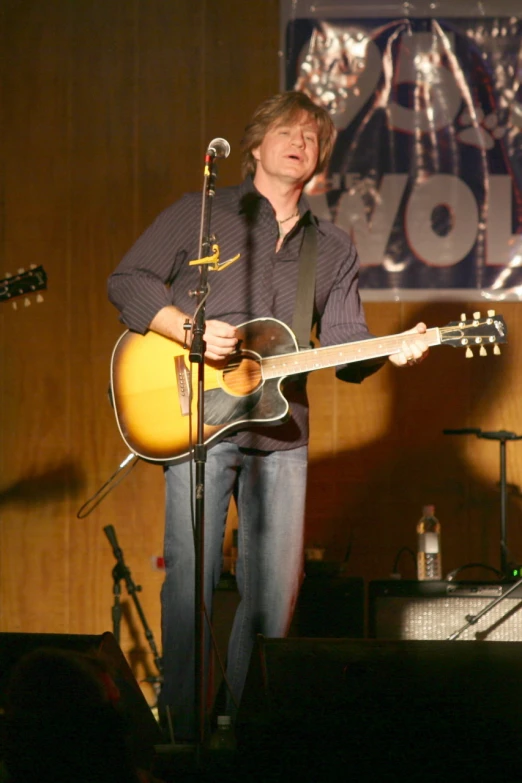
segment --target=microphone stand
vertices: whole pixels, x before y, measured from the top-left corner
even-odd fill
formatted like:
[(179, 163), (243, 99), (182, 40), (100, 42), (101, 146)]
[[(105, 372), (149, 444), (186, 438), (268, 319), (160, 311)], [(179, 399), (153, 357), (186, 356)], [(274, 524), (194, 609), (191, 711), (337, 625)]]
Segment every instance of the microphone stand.
[(491, 440), (498, 440), (500, 445), (500, 523), (501, 527), (500, 552), (501, 571), (503, 578), (507, 578), (509, 574), (508, 552), (507, 541), (507, 502), (506, 459), (506, 442), (509, 440), (517, 440), (522, 439), (522, 435), (518, 435), (512, 432), (502, 430), (498, 431), (483, 431), (479, 428), (466, 428), (462, 429), (444, 429), (442, 434), (453, 435), (472, 434), (479, 438)]
[(133, 601), (143, 626), (145, 634), (154, 657), (154, 662), (161, 677), (162, 671), (162, 665), (151, 629), (148, 625), (143, 611), (141, 605), (137, 596), (137, 592), (141, 591), (141, 586), (135, 584), (132, 579), (130, 571), (125, 563), (122, 550), (119, 546), (114, 528), (111, 524), (103, 528), (103, 529), (112, 547), (117, 562), (112, 571), (114, 583), (113, 589), (114, 599), (114, 603), (112, 608), (113, 634), (119, 646), (120, 642), (121, 607), (120, 603), (121, 589), (120, 583), (122, 579), (125, 581), (127, 590)]
[[(208, 265), (202, 262), (200, 266), (200, 273), (198, 289), (189, 293), (196, 297), (197, 304), (192, 327), (192, 339), (188, 358), (191, 363), (198, 365), (197, 384), (197, 432), (193, 452), (195, 468), (194, 523), (195, 560), (195, 593), (194, 642), (195, 646), (194, 671), (195, 681), (194, 704), (196, 720), (196, 735), (201, 746), (204, 742), (205, 724), (205, 647), (204, 643), (205, 619), (204, 588), (204, 521), (206, 447), (204, 443), (204, 383), (205, 365), (204, 361), (205, 345), (203, 336), (205, 329), (205, 302), (208, 295)], [(212, 200), (214, 196), (216, 172), (214, 161), (215, 152), (209, 148), (206, 153), (205, 160), (199, 245), (199, 258), (203, 260), (211, 256), (211, 243), (210, 228)]]
[[(501, 529), (500, 548), (501, 572), (502, 576), (505, 580), (510, 576), (509, 571), (507, 539), (507, 498), (506, 441), (519, 440), (522, 436), (509, 431), (483, 431), (479, 428), (464, 428), (455, 430), (449, 429), (443, 430), (443, 434), (455, 435), (472, 434), (479, 438), (491, 440), (498, 440), (500, 445), (500, 505), (501, 509), (500, 516)], [(522, 578), (520, 578), (503, 594), (488, 604), (476, 615), (466, 615), (466, 624), (461, 628), (450, 635), (447, 640), (455, 640), (466, 630), (499, 603), (506, 598), (522, 584)]]

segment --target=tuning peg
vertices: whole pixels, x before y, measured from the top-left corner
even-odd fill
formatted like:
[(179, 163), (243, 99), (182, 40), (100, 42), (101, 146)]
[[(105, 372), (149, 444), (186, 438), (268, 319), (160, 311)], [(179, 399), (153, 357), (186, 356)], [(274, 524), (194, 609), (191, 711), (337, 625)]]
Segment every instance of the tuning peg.
[(479, 354), (481, 356), (487, 356), (487, 352), (484, 346), (483, 345), (480, 347)]
[(16, 301), (12, 301), (12, 307), (15, 311), (16, 310), (18, 309), (17, 304), (17, 302)]
[(31, 305), (31, 301), (30, 301), (29, 297), (25, 297), (24, 300), (24, 307), (29, 307)]
[(488, 318), (489, 316), (491, 318), (495, 316), (495, 310), (488, 310), (487, 312)]
[(461, 321), (466, 321), (466, 313), (461, 313), (460, 317)]
[(501, 353), (500, 346), (497, 344), (495, 344), (493, 348), (493, 353), (496, 355), (500, 355)]
[(42, 303), (44, 301), (44, 297), (40, 294), (37, 294), (36, 298), (36, 302), (38, 303)]
[(465, 357), (467, 358), (471, 358), (473, 357), (473, 353), (470, 347), (468, 346), (465, 353)]
[(481, 316), (480, 312), (478, 311), (477, 311), (473, 313), (473, 316), (474, 320), (479, 320)]
[(24, 268), (20, 268), (17, 270), (17, 274), (22, 274), (26, 271), (25, 270)]

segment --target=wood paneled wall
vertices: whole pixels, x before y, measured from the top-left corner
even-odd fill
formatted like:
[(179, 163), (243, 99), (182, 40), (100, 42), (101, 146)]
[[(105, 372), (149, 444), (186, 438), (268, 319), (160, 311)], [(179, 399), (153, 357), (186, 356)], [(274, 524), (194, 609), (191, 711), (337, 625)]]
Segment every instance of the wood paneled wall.
[[(122, 327), (106, 298), (106, 276), (153, 217), (183, 192), (201, 188), (202, 155), (210, 138), (222, 135), (231, 142), (232, 156), (220, 165), (220, 184), (233, 184), (240, 176), (238, 146), (244, 124), (257, 102), (278, 90), (278, 1), (113, 0), (104, 4), (87, 0), (4, 0), (0, 17), (1, 217), (0, 274), (43, 263), (49, 277), (44, 302), (15, 310), (6, 302), (0, 309), (0, 631), (96, 633), (111, 629), (114, 555), (102, 528), (113, 525), (135, 582), (143, 587), (139, 597), (158, 646), (160, 573), (151, 562), (162, 551), (163, 491), (161, 469), (141, 462), (86, 518), (77, 519), (78, 508), (111, 477), (127, 453), (116, 427), (107, 396), (110, 354)], [(307, 543), (322, 545), (331, 560), (349, 556), (348, 573), (369, 579), (388, 576), (398, 549), (415, 545), (415, 524), (424, 503), (434, 502), (443, 525), (444, 570), (473, 561), (499, 566), (499, 451), (497, 442), (442, 436), (445, 426), (522, 431), (520, 349), (517, 338), (522, 322), (519, 304), (501, 305), (510, 330), (510, 343), (501, 357), (465, 361), (462, 352), (437, 347), (422, 366), (403, 372), (388, 366), (358, 388), (338, 383), (329, 370), (311, 375), (312, 431)], [(423, 318), (431, 325), (444, 325), (473, 304), (368, 304), (367, 317), (375, 335), (398, 331)], [(508, 537), (515, 558), (522, 559), (521, 505), (518, 487), (522, 480), (522, 445), (508, 445), (508, 479), (511, 484)], [(138, 677), (153, 672), (148, 646), (132, 603), (128, 601), (121, 646), (135, 664)], [(400, 563), (405, 576), (413, 574), (408, 557)]]

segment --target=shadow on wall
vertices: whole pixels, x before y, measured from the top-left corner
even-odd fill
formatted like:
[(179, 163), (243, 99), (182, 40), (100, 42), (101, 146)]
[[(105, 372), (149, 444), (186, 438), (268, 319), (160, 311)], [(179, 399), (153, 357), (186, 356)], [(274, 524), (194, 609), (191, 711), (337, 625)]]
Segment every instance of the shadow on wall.
[(86, 480), (83, 471), (75, 464), (71, 462), (64, 462), (41, 473), (28, 475), (0, 489), (0, 506), (31, 503), (38, 504), (50, 501), (58, 501), (67, 498), (77, 498), (86, 485)]

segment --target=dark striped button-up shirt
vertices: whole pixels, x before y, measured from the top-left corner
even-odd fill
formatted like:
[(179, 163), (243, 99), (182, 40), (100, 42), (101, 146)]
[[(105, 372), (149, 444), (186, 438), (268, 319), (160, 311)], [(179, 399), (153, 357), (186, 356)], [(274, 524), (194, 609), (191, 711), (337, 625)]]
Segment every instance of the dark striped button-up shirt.
[[(221, 262), (240, 253), (240, 259), (224, 270), (209, 273), (210, 293), (206, 302), (206, 318), (223, 320), (235, 326), (256, 318), (272, 317), (292, 326), (298, 276), (299, 254), (304, 234), (304, 225), (311, 217), (306, 196), (302, 196), (299, 203), (300, 221), (286, 236), (280, 249), (277, 253), (278, 226), (272, 206), (254, 187), (250, 177), (240, 185), (217, 190), (211, 204), (211, 231), (219, 246)], [(173, 305), (192, 316), (196, 301), (190, 294), (198, 285), (200, 269), (187, 263), (199, 257), (199, 238), (201, 211), (201, 194), (194, 193), (186, 195), (162, 212), (131, 248), (109, 279), (109, 298), (120, 312), (122, 322), (130, 329), (144, 334), (157, 312), (165, 306)], [(364, 339), (370, 337), (358, 291), (358, 257), (353, 243), (344, 231), (330, 223), (313, 217), (317, 232), (317, 269), (313, 320), (317, 327), (317, 334), (323, 346)], [(291, 416), (284, 422), (271, 427), (257, 426), (227, 437), (242, 446), (267, 451), (294, 448), (308, 441), (308, 408), (305, 384), (302, 379), (285, 384), (285, 396), (290, 404)], [(337, 376), (344, 380), (358, 382), (379, 367), (379, 363), (369, 366), (352, 364), (337, 369)]]

